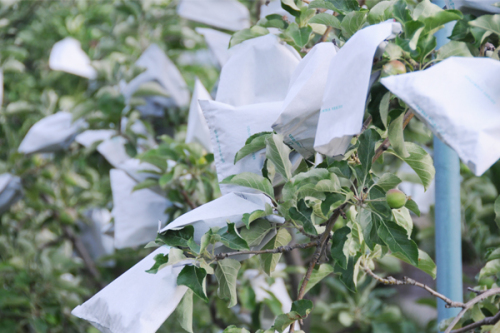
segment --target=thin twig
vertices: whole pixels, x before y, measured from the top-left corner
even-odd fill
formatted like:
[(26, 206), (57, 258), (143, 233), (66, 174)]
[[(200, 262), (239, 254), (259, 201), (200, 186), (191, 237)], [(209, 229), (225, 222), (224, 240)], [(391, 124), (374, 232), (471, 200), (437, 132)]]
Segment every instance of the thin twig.
[(193, 203), (190, 199), (188, 195), (184, 189), (180, 189), (180, 191), (179, 191), (190, 208), (193, 209), (197, 208), (198, 206)]
[(476, 328), (488, 325), (493, 325), (500, 321), (500, 313), (499, 311), (496, 315), (489, 317), (484, 318), (484, 319), (474, 323), (468, 325), (456, 330), (451, 331), (451, 333), (462, 333), (469, 332), (475, 329)]
[(221, 260), (226, 258), (230, 256), (250, 254), (273, 254), (287, 252), (291, 251), (298, 248), (303, 249), (314, 247), (320, 245), (320, 240), (316, 240), (308, 243), (304, 243), (287, 246), (281, 246), (274, 249), (260, 250), (238, 251), (234, 252), (220, 253), (215, 256), (215, 260)]
[[(374, 163), (383, 153), (383, 152), (387, 150), (390, 145), (389, 138), (386, 138), (383, 142), (377, 149), (372, 161)], [(410, 120), (414, 117), (414, 113), (410, 110), (405, 114), (404, 118), (403, 129), (407, 126)]]
[(476, 293), (476, 295), (479, 295), (487, 291), (488, 290), (476, 290), (470, 287), (469, 287), (466, 289), (472, 292)]
[(456, 302), (437, 292), (431, 288), (426, 285), (416, 281), (410, 278), (406, 277), (402, 280), (396, 279), (390, 276), (387, 278), (383, 278), (374, 273), (372, 270), (365, 265), (361, 268), (369, 275), (376, 280), (385, 285), (411, 285), (416, 286), (425, 290), (435, 297), (442, 299), (446, 304), (446, 308), (452, 308), (458, 307), (463, 308), (467, 305), (461, 302)]
[(465, 302), (465, 306), (449, 325), (445, 331), (444, 333), (451, 333), (452, 330), (454, 326), (458, 323), (465, 313), (477, 303), (482, 301), (491, 296), (498, 294), (500, 294), (500, 288), (495, 288), (488, 290), (472, 299), (466, 303)]

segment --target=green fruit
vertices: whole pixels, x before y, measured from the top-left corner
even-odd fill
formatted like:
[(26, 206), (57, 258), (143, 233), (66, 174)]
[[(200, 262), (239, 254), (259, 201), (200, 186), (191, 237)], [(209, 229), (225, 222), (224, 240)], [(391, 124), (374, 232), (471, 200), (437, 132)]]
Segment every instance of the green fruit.
[(406, 69), (405, 65), (401, 62), (397, 60), (392, 60), (383, 66), (383, 77), (388, 76), (402, 74), (406, 73)]
[(396, 209), (400, 208), (404, 206), (407, 200), (407, 198), (405, 194), (401, 191), (397, 189), (392, 189), (386, 192), (386, 199), (388, 204), (391, 208)]

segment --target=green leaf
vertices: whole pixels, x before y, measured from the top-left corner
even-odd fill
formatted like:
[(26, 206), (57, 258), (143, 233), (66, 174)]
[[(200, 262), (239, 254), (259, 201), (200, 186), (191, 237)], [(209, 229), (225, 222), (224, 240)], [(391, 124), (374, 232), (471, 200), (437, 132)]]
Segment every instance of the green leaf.
[(358, 253), (355, 257), (351, 256), (349, 257), (347, 267), (346, 269), (340, 266), (338, 262), (336, 262), (334, 268), (334, 272), (340, 274), (340, 281), (344, 284), (346, 288), (352, 292), (356, 292), (356, 284), (354, 280), (356, 278), (358, 278), (354, 276), (355, 269), (354, 269), (360, 255)]
[(307, 206), (307, 205), (303, 199), (302, 199), (297, 203), (297, 207), (292, 207), (289, 209), (289, 213), (292, 220), (303, 226), (304, 230), (308, 233), (315, 235), (317, 235), (317, 232), (312, 221), (313, 209)]
[(155, 263), (152, 268), (146, 271), (148, 273), (155, 274), (161, 269), (166, 266), (173, 265), (182, 261), (186, 259), (184, 255), (182, 250), (173, 247), (171, 247), (168, 254), (159, 254), (154, 257)]
[(134, 97), (155, 96), (169, 97), (169, 95), (167, 91), (157, 82), (153, 81), (147, 81), (149, 82), (142, 83), (135, 91), (132, 96)]
[(368, 247), (373, 251), (376, 245), (377, 244), (384, 244), (378, 235), (377, 231), (381, 223), (381, 218), (377, 214), (373, 213), (366, 209), (363, 209), (357, 216), (360, 224), (362, 228), (364, 241)]
[(495, 221), (498, 227), (500, 228), (500, 196), (495, 200), (494, 204), (495, 220)]
[(406, 158), (410, 156), (406, 148), (404, 137), (404, 130), (403, 126), (405, 113), (403, 111), (400, 115), (389, 124), (388, 134), (389, 140), (395, 152), (400, 156)]
[(449, 41), (449, 42), (442, 46), (441, 46), (437, 52), (436, 58), (440, 60), (446, 59), (446, 58), (454, 56), (463, 57), (473, 57), (468, 48), (466, 43), (462, 42), (454, 41)]
[(199, 254), (201, 249), (200, 245), (195, 242), (194, 239), (195, 238), (190, 238), (187, 243), (190, 250), (194, 253), (198, 255)]
[(300, 27), (296, 24), (298, 23), (292, 22), (287, 29), (287, 33), (293, 40), (298, 47), (303, 48), (308, 42), (312, 32), (312, 28), (310, 26)]
[(359, 4), (357, 0), (324, 0), (326, 1), (318, 0), (314, 0), (309, 4), (309, 8), (324, 8), (332, 10), (340, 14), (346, 15), (346, 13), (359, 10)]
[(425, 190), (427, 190), (431, 183), (433, 179), (435, 174), (435, 170), (432, 159), (428, 153), (422, 148), (418, 145), (414, 143), (409, 142), (405, 142), (406, 148), (410, 156), (405, 158), (399, 155), (391, 149), (389, 149), (386, 151), (398, 157), (404, 161), (416, 172), (420, 179), (423, 185)]
[(418, 264), (418, 248), (414, 241), (408, 238), (406, 229), (391, 221), (382, 221), (379, 227), (378, 232), (379, 236), (393, 253), (401, 253), (404, 257), (408, 259), (412, 265), (417, 266)]
[(244, 41), (269, 34), (269, 30), (268, 29), (258, 25), (255, 25), (255, 26), (238, 31), (232, 35), (229, 46), (232, 47), (243, 42)]
[(309, 20), (309, 23), (323, 24), (324, 25), (332, 27), (336, 29), (341, 29), (341, 24), (338, 18), (332, 15), (325, 13), (319, 13)]
[(272, 135), (272, 132), (261, 132), (253, 135), (248, 138), (245, 143), (245, 146), (238, 151), (235, 156), (234, 163), (238, 162), (240, 160), (244, 157), (252, 153), (254, 153), (265, 148), (266, 146), (266, 139)]
[(141, 182), (134, 186), (133, 191), (137, 191), (142, 189), (146, 189), (158, 185), (158, 180), (149, 178)]
[(407, 208), (415, 214), (420, 217), (420, 211), (416, 202), (410, 198), (408, 198), (406, 203), (405, 206)]
[(363, 11), (354, 11), (347, 14), (343, 19), (341, 23), (341, 30), (344, 37), (348, 39), (354, 35), (357, 31), (361, 29), (366, 20), (367, 15), (367, 11), (361, 10)]
[(430, 2), (430, 0), (424, 0), (418, 4), (415, 8), (413, 12), (413, 19), (425, 23), (424, 33), (430, 33), (432, 34), (441, 28), (445, 24), (452, 21), (461, 19), (463, 16), (461, 12), (457, 10), (443, 10), (438, 6)]
[(370, 200), (376, 200), (378, 201), (369, 202), (369, 206), (376, 212), (384, 218), (387, 219), (391, 219), (392, 211), (387, 202), (385, 197), (386, 195), (385, 191), (377, 185), (376, 185), (371, 188), (369, 194)]
[(435, 36), (431, 34), (428, 34), (423, 37), (419, 39), (417, 46), (420, 52), (418, 56), (419, 56), (419, 61), (422, 62), (430, 55), (432, 51), (434, 51), (437, 46), (437, 40)]
[(288, 26), (288, 22), (284, 21), (282, 16), (278, 14), (271, 14), (259, 20), (257, 23), (259, 25), (266, 28), (273, 28), (284, 29)]
[(188, 242), (194, 235), (194, 226), (189, 225), (179, 229), (172, 229), (168, 230), (161, 234), (157, 234), (156, 242), (159, 243), (174, 247), (188, 247)]
[(308, 316), (311, 311), (313, 307), (312, 301), (308, 300), (297, 300), (292, 303), (291, 313), (282, 314), (277, 317), (273, 326), (274, 329), (281, 333), (293, 323), (298, 320), (304, 319)]
[(299, 7), (297, 5), (294, 0), (281, 0), (281, 5), (283, 9), (284, 9), (291, 14), (296, 17), (300, 16), (301, 11)]
[(337, 175), (333, 173), (331, 174), (330, 175), (330, 179), (324, 179), (319, 181), (315, 186), (315, 190), (322, 192), (336, 192), (340, 191), (341, 187), (340, 182)]
[(269, 232), (273, 229), (273, 227), (270, 222), (264, 219), (258, 219), (252, 223), (249, 229), (242, 228), (240, 232), (240, 236), (246, 241), (249, 246), (258, 246)]
[(273, 163), (275, 167), (277, 172), (287, 180), (292, 179), (292, 165), (289, 157), (291, 150), (288, 146), (284, 144), (282, 135), (278, 134), (273, 134), (266, 137), (266, 157)]
[(203, 268), (199, 268), (195, 266), (184, 266), (184, 267), (179, 274), (177, 280), (177, 285), (185, 285), (190, 289), (199, 297), (203, 300), (208, 303), (208, 299), (205, 293), (203, 285), (207, 273)]
[[(371, 168), (372, 164), (372, 160), (375, 154), (375, 143), (380, 139), (380, 135), (373, 129), (366, 129), (359, 137), (359, 141), (358, 156), (361, 163), (361, 169), (363, 173), (363, 177), (366, 178)], [(359, 180), (364, 183), (364, 179)]]
[(349, 234), (351, 233), (351, 229), (346, 226), (335, 231), (332, 237), (331, 255), (337, 264), (344, 269), (347, 269), (347, 258), (348, 258), (344, 252), (344, 246)]
[(399, 209), (392, 209), (392, 213), (397, 224), (404, 228), (407, 232), (408, 238), (410, 238), (412, 233), (413, 227), (413, 221), (410, 215), (409, 210), (405, 207), (403, 207)]
[(334, 209), (341, 205), (342, 204), (346, 201), (346, 196), (342, 194), (338, 193), (328, 193), (326, 196), (325, 200), (322, 201), (321, 206), (321, 210), (324, 216), (328, 216), (329, 213), (333, 206)]
[[(274, 237), (262, 248), (263, 250), (270, 249), (275, 249), (281, 246), (285, 246), (293, 239), (289, 233), (285, 228), (281, 228), (278, 232), (275, 237)], [(277, 264), (281, 257), (281, 253), (275, 254), (261, 254), (261, 265), (263, 270), (269, 275), (274, 271)]]
[(184, 295), (181, 301), (178, 305), (176, 309), (176, 316), (182, 328), (188, 332), (193, 333), (193, 294), (192, 290), (188, 289)]
[(304, 185), (311, 184), (316, 184), (321, 180), (325, 179), (329, 179), (330, 175), (330, 174), (327, 170), (322, 168), (318, 169), (314, 168), (306, 172), (301, 173), (295, 176), (291, 179), (291, 181), (295, 187), (300, 187)]
[(208, 229), (210, 230), (204, 234), (201, 238), (200, 245), (200, 254), (203, 254), (207, 248), (209, 244), (214, 244), (218, 242), (220, 242), (221, 238), (219, 234), (215, 233), (212, 229)]
[(483, 15), (478, 18), (475, 20), (469, 22), (470, 25), (474, 27), (480, 28), (487, 31), (500, 35), (500, 15), (498, 14), (496, 15)]
[(235, 306), (237, 303), (237, 293), (236, 288), (238, 272), (241, 266), (240, 262), (236, 260), (227, 258), (226, 259), (219, 261), (215, 272), (218, 282), (218, 294), (220, 298), (229, 300), (228, 308)]
[(417, 21), (410, 21), (405, 24), (405, 38), (409, 41), (408, 45), (411, 50), (416, 50), (420, 35), (424, 31), (425, 25), (423, 22)]
[[(333, 266), (329, 264), (322, 264), (318, 266), (316, 266), (316, 267), (312, 272), (305, 290), (305, 294), (306, 293), (316, 285), (323, 279), (329, 275), (334, 272)], [(301, 283), (302, 284), (303, 283), (303, 279), (302, 278)]]
[(249, 247), (247, 243), (238, 233), (235, 227), (235, 223), (228, 223), (227, 227), (219, 229), (217, 233), (219, 234), (221, 238), (220, 241), (226, 246), (232, 249), (239, 250), (249, 250)]
[[(418, 264), (416, 267), (428, 274), (434, 279), (436, 278), (437, 270), (436, 266), (434, 262), (430, 256), (425, 252), (419, 249), (418, 252)], [(404, 261), (409, 264), (412, 264), (405, 256), (400, 253), (392, 253), (393, 256), (399, 259)]]
[(390, 102), (391, 94), (392, 93), (388, 92), (383, 95), (383, 96), (380, 102), (379, 107), (380, 116), (381, 120), (385, 127), (386, 129), (388, 126), (387, 122), (388, 120), (389, 108)]
[(376, 185), (380, 187), (385, 191), (395, 188), (402, 182), (402, 180), (394, 174), (390, 173), (386, 173), (383, 175), (377, 180)]
[(242, 218), (242, 222), (247, 226), (247, 230), (250, 226), (250, 223), (260, 218), (273, 214), (273, 210), (271, 206), (270, 205), (266, 203), (265, 208), (265, 210), (257, 210), (251, 213), (245, 213)]
[(237, 175), (233, 175), (226, 178), (220, 184), (233, 184), (242, 186), (252, 188), (267, 194), (270, 198), (274, 199), (274, 190), (269, 180), (260, 175), (248, 172), (244, 172)]
[(244, 328), (239, 328), (234, 325), (230, 325), (222, 332), (225, 333), (250, 333), (249, 331)]
[(367, 18), (369, 23), (372, 25), (375, 24), (383, 22), (391, 18), (392, 16), (393, 8), (396, 1), (381, 1), (371, 8)]

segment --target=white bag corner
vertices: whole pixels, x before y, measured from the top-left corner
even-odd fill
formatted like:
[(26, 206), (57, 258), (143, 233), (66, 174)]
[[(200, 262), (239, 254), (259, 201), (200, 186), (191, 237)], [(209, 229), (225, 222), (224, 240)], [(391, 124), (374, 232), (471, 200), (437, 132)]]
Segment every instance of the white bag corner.
[(187, 127), (186, 137), (185, 142), (187, 143), (196, 142), (203, 146), (208, 152), (213, 152), (212, 145), (210, 139), (210, 131), (206, 120), (198, 101), (201, 100), (212, 100), (211, 96), (198, 78), (196, 78), (193, 94), (190, 106)]
[[(108, 209), (100, 208), (93, 208), (84, 212), (84, 216), (86, 217), (87, 223), (83, 222), (79, 223), (81, 229), (80, 236), (82, 242), (87, 249), (93, 261), (98, 261), (101, 257), (111, 255), (114, 253), (114, 238), (104, 233), (111, 223), (111, 214)], [(114, 266), (115, 262), (111, 260), (101, 263), (104, 266), (109, 267)]]
[(211, 51), (217, 60), (217, 61), (221, 67), (226, 63), (230, 55), (229, 46), (231, 35), (217, 30), (206, 28), (202, 28), (198, 27), (194, 29), (200, 34), (203, 35), (208, 46)]
[(0, 215), (8, 211), (12, 205), (21, 199), (23, 195), (23, 191), (20, 177), (13, 175), (9, 173), (5, 173), (0, 175)]
[(98, 130), (86, 130), (79, 134), (75, 137), (75, 141), (81, 145), (87, 148), (91, 146), (96, 142), (109, 140), (112, 136), (116, 134), (116, 130), (111, 130), (102, 129)]
[(246, 6), (236, 0), (205, 0), (201, 1), (197, 0), (180, 0), (177, 9), (178, 15), (186, 19), (206, 24), (215, 27), (227, 30), (236, 31), (251, 27), (250, 26), (250, 14)]
[(96, 70), (90, 65), (91, 61), (87, 54), (81, 49), (81, 45), (79, 41), (70, 37), (66, 37), (62, 41), (56, 42), (52, 48), (49, 59), (49, 67), (53, 70), (62, 71), (90, 79), (94, 79), (98, 76)]
[(384, 86), (410, 106), (419, 118), (426, 123), (435, 135), (456, 151), (461, 159), (472, 171), (475, 175), (480, 176), (500, 158), (500, 62), (487, 58), (473, 58), (451, 57), (423, 71), (382, 78), (381, 82)]
[(73, 122), (71, 113), (62, 111), (43, 118), (31, 127), (18, 148), (18, 151), (25, 154), (42, 153), (54, 152), (67, 149), (74, 140), (77, 134), (85, 128), (87, 127), (87, 123), (82, 119), (79, 119)]
[(353, 135), (359, 134), (362, 124), (370, 82), (373, 59), (379, 45), (387, 39), (394, 38), (401, 30), (401, 24), (391, 21), (388, 21), (366, 27), (355, 33), (337, 53), (331, 62), (328, 72), (328, 78), (322, 102), (314, 146), (316, 151), (329, 156), (343, 155), (349, 145)]
[(292, 47), (280, 41), (277, 36), (270, 34), (248, 40), (231, 48), (231, 55), (222, 68), (216, 97), (216, 101), (236, 106), (260, 103), (283, 101), (286, 96), (293, 73), (301, 58), (297, 51)]
[(284, 141), (291, 146), (305, 158), (312, 156), (315, 152), (313, 148), (322, 100), (324, 93), (328, 75), (327, 69), (331, 61), (337, 52), (333, 43), (325, 42), (314, 46), (300, 62), (293, 74), (288, 91), (283, 103), (280, 115), (273, 125), (273, 130), (284, 136)]
[(134, 186), (138, 184), (135, 180), (130, 177), (124, 170), (112, 169), (110, 172), (110, 179), (113, 198), (113, 206), (112, 215), (114, 218), (114, 224), (115, 248), (121, 249), (122, 248), (138, 246), (145, 244), (155, 239), (158, 229), (158, 220), (163, 224), (167, 221), (168, 217), (165, 211), (171, 204), (166, 198), (156, 193), (149, 189), (141, 189), (133, 192)]
[[(252, 172), (260, 175), (265, 159), (265, 154), (264, 150), (246, 156), (234, 164), (234, 159), (237, 152), (244, 146), (246, 141), (251, 135), (262, 132), (268, 132), (272, 131), (271, 125), (277, 117), (280, 111), (281, 106), (281, 102), (255, 104), (236, 107), (223, 103), (212, 101), (200, 100), (199, 102), (209, 126), (212, 145), (214, 152), (214, 157), (217, 174), (219, 182), (229, 176), (245, 172)], [(240, 186), (228, 184), (220, 184), (221, 193), (226, 194), (232, 192), (261, 193), (256, 190)]]

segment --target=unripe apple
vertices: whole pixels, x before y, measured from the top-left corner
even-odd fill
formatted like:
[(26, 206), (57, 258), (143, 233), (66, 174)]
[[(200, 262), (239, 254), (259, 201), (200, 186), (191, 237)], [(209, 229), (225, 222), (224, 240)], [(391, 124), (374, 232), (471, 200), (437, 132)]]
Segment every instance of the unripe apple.
[(394, 209), (398, 209), (404, 206), (407, 200), (407, 198), (405, 194), (401, 191), (397, 189), (392, 189), (386, 192), (386, 199), (389, 206)]
[(406, 69), (405, 65), (401, 62), (397, 60), (391, 60), (391, 61), (384, 65), (383, 68), (383, 76), (388, 76), (402, 74), (406, 73)]

